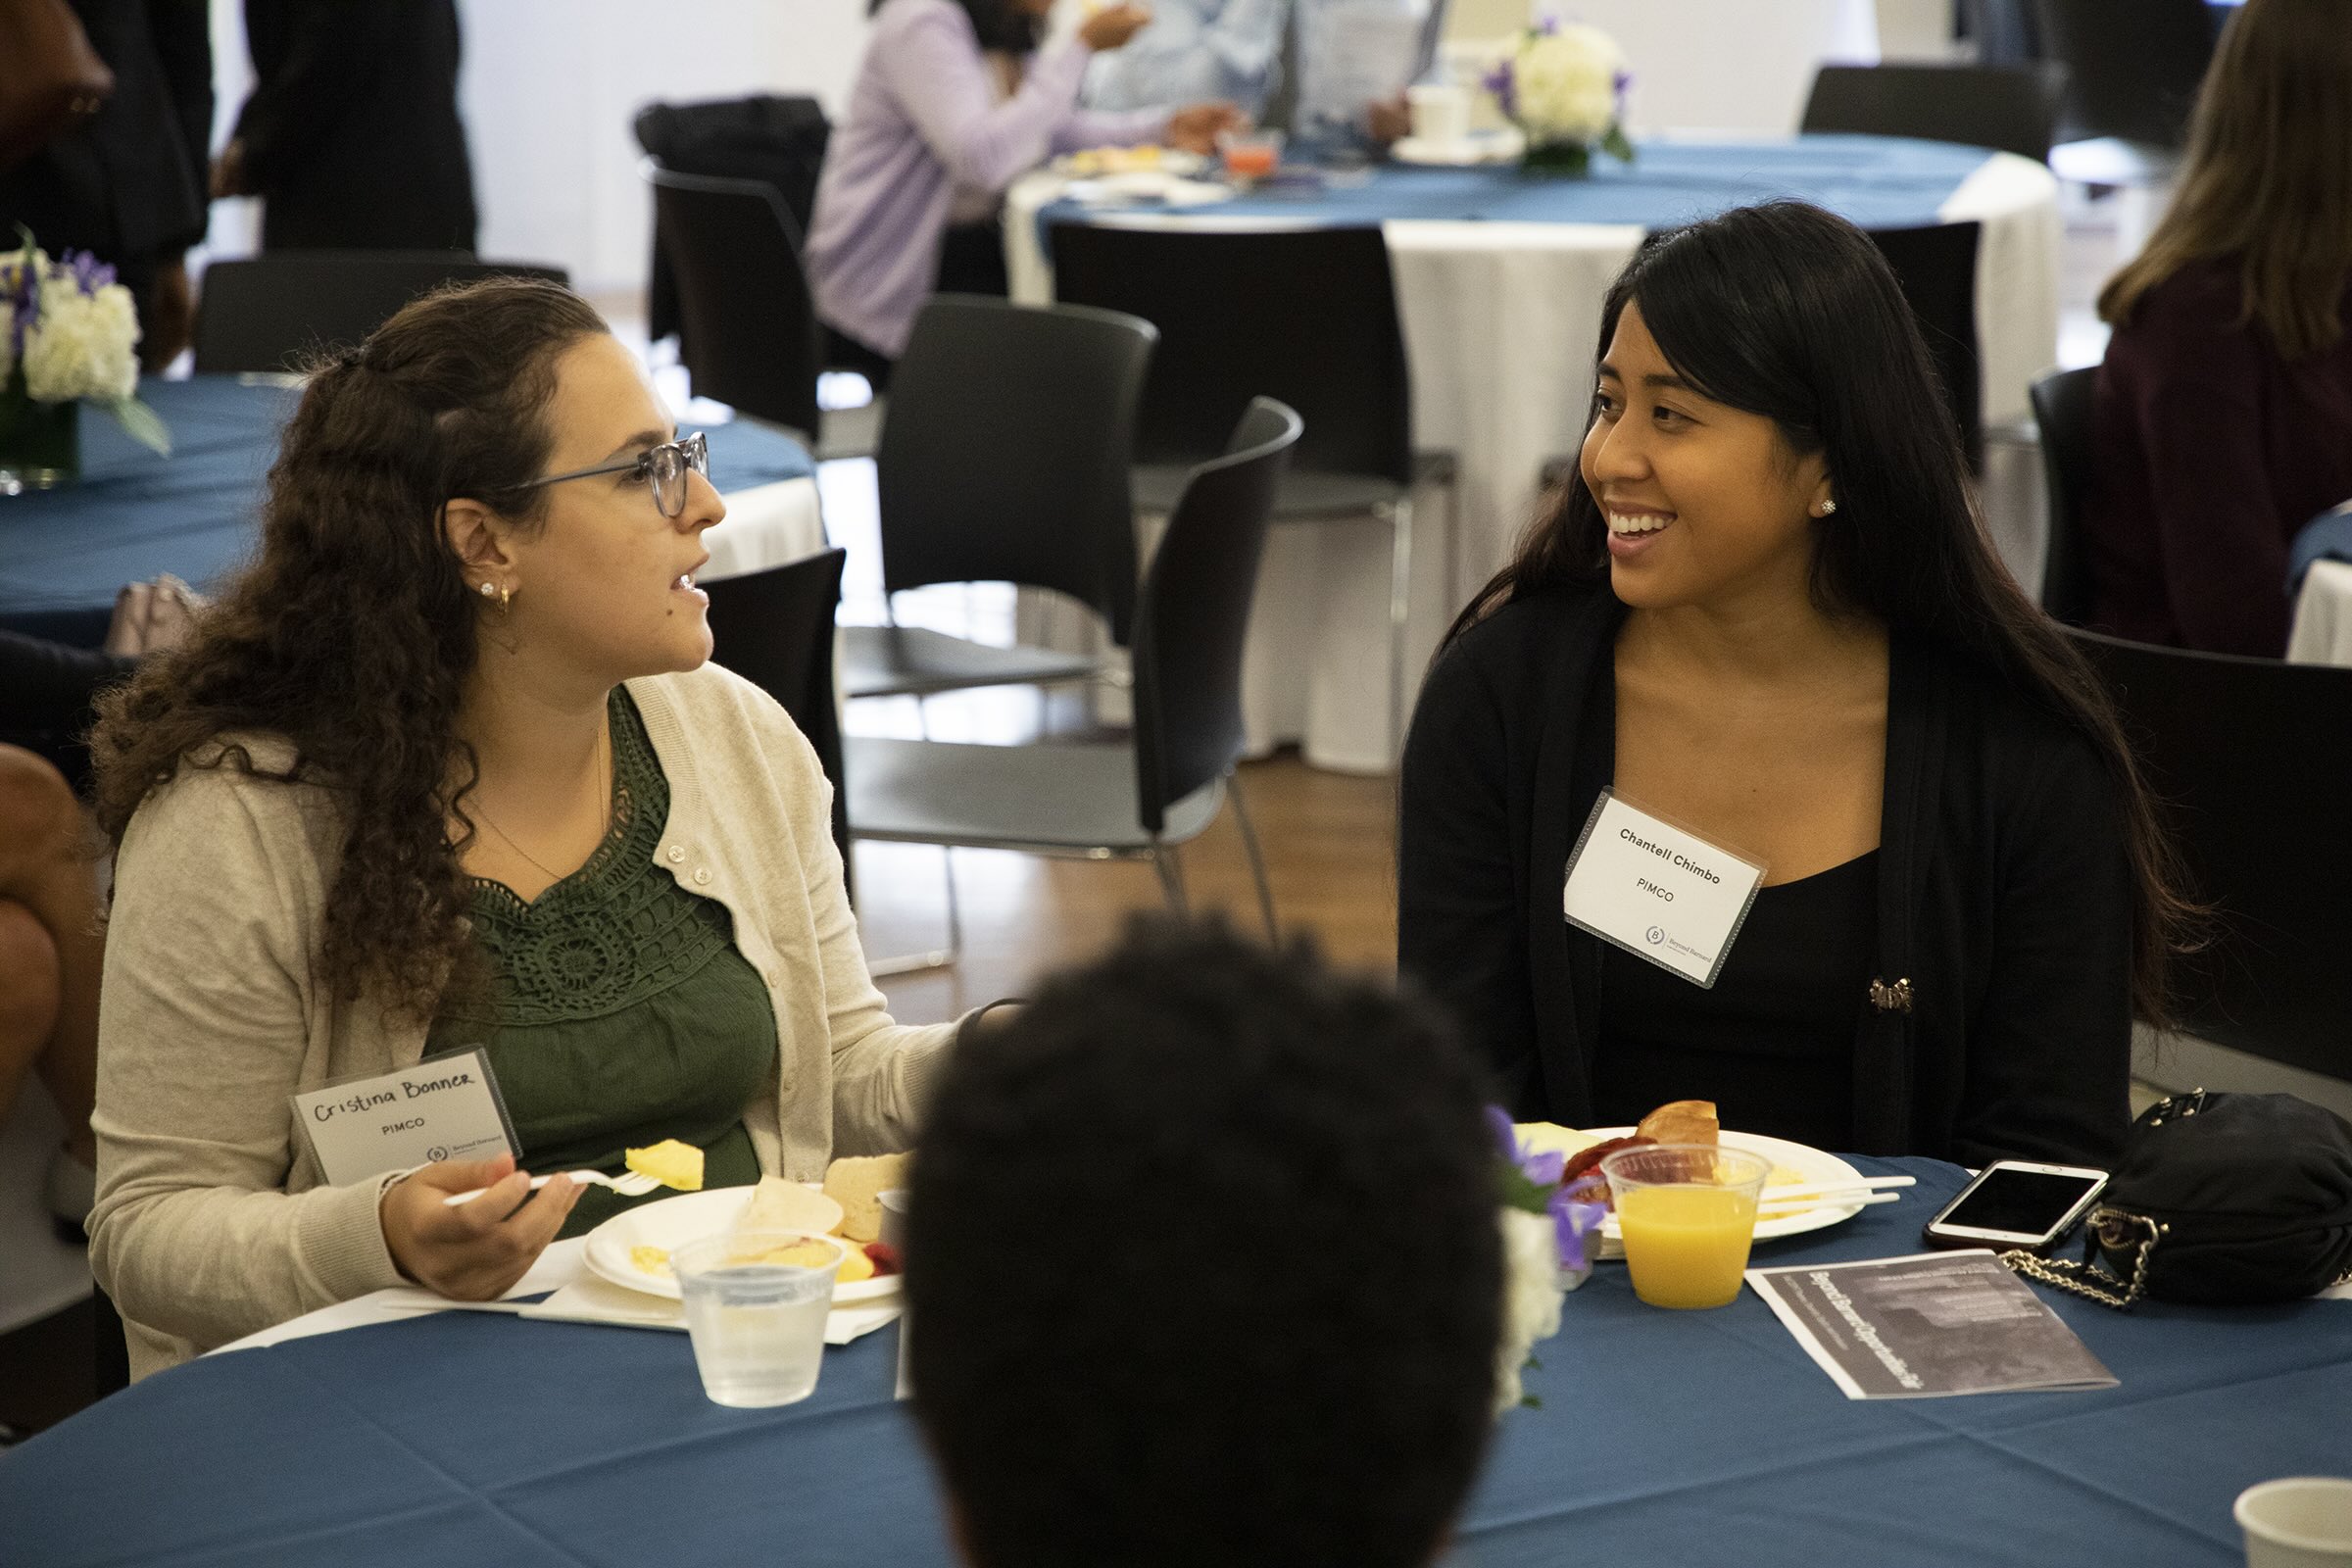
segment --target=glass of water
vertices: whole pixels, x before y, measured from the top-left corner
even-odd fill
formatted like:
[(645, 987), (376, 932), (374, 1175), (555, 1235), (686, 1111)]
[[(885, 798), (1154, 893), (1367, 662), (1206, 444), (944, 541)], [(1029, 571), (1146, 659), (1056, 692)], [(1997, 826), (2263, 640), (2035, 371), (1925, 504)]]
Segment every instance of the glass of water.
[(697, 1366), (708, 1396), (716, 1403), (737, 1407), (763, 1407), (794, 1403), (811, 1395), (818, 1381), (827, 1316), (844, 1249), (836, 1239), (798, 1231), (753, 1231), (704, 1241), (675, 1250), (671, 1255)]

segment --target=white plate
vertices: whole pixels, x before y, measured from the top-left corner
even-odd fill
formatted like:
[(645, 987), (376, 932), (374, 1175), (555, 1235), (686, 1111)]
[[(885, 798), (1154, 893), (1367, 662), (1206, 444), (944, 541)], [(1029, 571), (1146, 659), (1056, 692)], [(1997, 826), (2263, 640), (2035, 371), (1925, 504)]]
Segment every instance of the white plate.
[[(739, 1185), (685, 1194), (637, 1206), (615, 1215), (589, 1232), (584, 1255), (589, 1268), (600, 1277), (622, 1288), (674, 1300), (682, 1298), (675, 1279), (639, 1270), (630, 1257), (633, 1247), (650, 1246), (672, 1251), (685, 1245), (728, 1233), (756, 1189)], [(895, 1296), (902, 1281), (896, 1274), (836, 1286), (833, 1300), (840, 1305)]]
[[(1805, 1183), (1860, 1182), (1861, 1172), (1836, 1155), (1799, 1143), (1761, 1135), (1723, 1131), (1718, 1138), (1721, 1146), (1753, 1152), (1801, 1177)], [(1770, 1240), (1802, 1234), (1840, 1223), (1861, 1211), (1863, 1204), (1817, 1205), (1759, 1220), (1753, 1233), (1756, 1240)], [(1623, 1258), (1622, 1242), (1616, 1235), (1604, 1232), (1601, 1257), (1605, 1260)], [(1631, 1136), (1635, 1130), (1629, 1126), (1583, 1130), (1595, 1141)], [(1762, 1196), (1769, 1201), (1772, 1189), (1768, 1186)]]
[(1074, 154), (1064, 154), (1053, 160), (1048, 167), (1052, 172), (1079, 178), (1094, 178), (1132, 173), (1164, 173), (1183, 178), (1200, 173), (1209, 164), (1204, 156), (1178, 148), (1160, 147), (1155, 163), (1128, 165), (1117, 156), (1126, 149), (1088, 149), (1092, 153), (1112, 155), (1106, 165), (1094, 165)]
[(1410, 136), (1403, 137), (1390, 147), (1390, 156), (1398, 163), (1434, 167), (1470, 167), (1513, 163), (1525, 153), (1525, 136), (1512, 126), (1497, 130), (1478, 131), (1457, 139), (1442, 141)]

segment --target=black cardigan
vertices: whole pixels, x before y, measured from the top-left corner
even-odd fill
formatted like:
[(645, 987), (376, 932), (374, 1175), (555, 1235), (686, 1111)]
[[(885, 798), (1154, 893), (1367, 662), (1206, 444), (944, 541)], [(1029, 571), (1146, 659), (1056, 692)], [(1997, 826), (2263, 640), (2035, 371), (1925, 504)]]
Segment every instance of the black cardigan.
[[(2128, 1127), (2132, 884), (2116, 787), (2090, 742), (2072, 726), (1952, 655), (1903, 635), (1892, 642), (1875, 972), (1888, 991), (1858, 999), (1854, 1055), (1856, 1152), (1924, 1153), (1973, 1165), (2001, 1156), (2109, 1164)], [(1597, 939), (1565, 924), (1559, 905), (1569, 849), (1606, 776), (1577, 756), (1589, 692), (1609, 666), (1625, 607), (1601, 586), (1524, 598), (1465, 633), (1431, 669), (1409, 734), (1400, 782), (1399, 969), (1449, 1007), (1493, 1066), (1515, 1116), (1589, 1125), (1599, 965)]]

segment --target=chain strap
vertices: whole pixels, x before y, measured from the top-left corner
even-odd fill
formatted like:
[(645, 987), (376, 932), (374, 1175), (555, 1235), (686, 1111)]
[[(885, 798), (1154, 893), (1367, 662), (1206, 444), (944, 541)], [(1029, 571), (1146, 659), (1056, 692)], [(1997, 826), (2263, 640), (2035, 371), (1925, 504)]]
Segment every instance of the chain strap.
[(2130, 1311), (2144, 1295), (2150, 1255), (2169, 1228), (2151, 1219), (2103, 1206), (2092, 1213), (2088, 1224), (2104, 1245), (2118, 1246), (2134, 1233), (2140, 1237), (2133, 1250), (2130, 1275), (2121, 1294), (2105, 1282), (2111, 1277), (2086, 1263), (2052, 1262), (2021, 1249), (2000, 1254), (2000, 1261), (2017, 1274), (2120, 1310)]

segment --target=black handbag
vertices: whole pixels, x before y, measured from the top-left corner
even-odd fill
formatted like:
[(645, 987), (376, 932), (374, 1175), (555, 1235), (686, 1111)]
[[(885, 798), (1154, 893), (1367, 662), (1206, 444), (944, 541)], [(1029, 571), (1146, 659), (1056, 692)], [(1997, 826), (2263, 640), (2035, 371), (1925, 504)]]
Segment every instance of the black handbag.
[(2290, 1095), (2196, 1092), (2151, 1105), (2135, 1122), (2100, 1202), (2086, 1220), (2082, 1262), (2053, 1262), (2020, 1250), (2003, 1256), (2019, 1274), (2127, 1311), (2143, 1296), (2194, 1304), (2250, 1304), (2292, 1300), (2352, 1278), (2352, 1122)]

